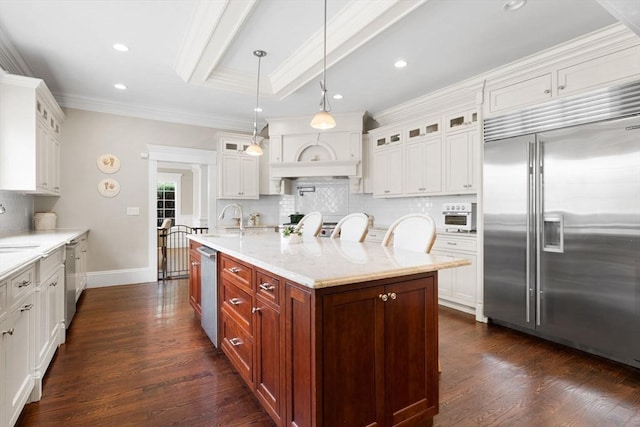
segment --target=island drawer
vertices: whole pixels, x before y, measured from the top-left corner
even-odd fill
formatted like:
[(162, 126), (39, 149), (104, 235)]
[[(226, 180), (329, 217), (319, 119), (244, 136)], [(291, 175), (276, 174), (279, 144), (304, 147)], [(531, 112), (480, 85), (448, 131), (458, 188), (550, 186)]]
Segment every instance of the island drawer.
[(252, 296), (234, 284), (223, 279), (220, 298), (222, 302), (221, 305), (222, 310), (236, 321), (247, 333), (252, 334), (253, 332), (253, 317), (251, 311), (253, 306)]
[(280, 294), (281, 284), (279, 279), (275, 276), (268, 274), (265, 272), (258, 270), (256, 274), (256, 283), (257, 289), (256, 294), (261, 297), (268, 301), (272, 302), (277, 305), (281, 304), (280, 303)]
[(229, 358), (240, 374), (249, 385), (253, 384), (253, 343), (250, 337), (241, 330), (233, 319), (222, 313), (221, 320), (221, 348)]
[(235, 259), (222, 254), (219, 258), (221, 277), (222, 280), (228, 280), (241, 287), (244, 287), (252, 292), (253, 288), (252, 281), (253, 268)]

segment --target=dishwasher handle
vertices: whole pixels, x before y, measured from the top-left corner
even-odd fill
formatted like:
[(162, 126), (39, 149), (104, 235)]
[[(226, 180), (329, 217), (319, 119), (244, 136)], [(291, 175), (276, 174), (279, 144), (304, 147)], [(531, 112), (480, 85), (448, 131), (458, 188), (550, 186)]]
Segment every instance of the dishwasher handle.
[(205, 246), (201, 246), (196, 249), (201, 255), (211, 259), (215, 261), (216, 257), (217, 251), (211, 248)]

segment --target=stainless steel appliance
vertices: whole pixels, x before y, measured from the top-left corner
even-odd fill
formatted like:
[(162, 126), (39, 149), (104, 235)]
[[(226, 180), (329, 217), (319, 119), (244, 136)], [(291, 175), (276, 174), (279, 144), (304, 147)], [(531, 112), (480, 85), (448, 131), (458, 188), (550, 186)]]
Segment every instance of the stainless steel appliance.
[(76, 311), (76, 304), (77, 272), (76, 263), (79, 258), (79, 241), (73, 240), (66, 244), (65, 269), (65, 286), (64, 288), (65, 326), (68, 330)]
[(476, 231), (477, 221), (477, 203), (459, 202), (449, 202), (442, 205), (442, 210), (444, 225), (446, 231), (452, 231), (467, 232)]
[(319, 237), (330, 237), (334, 230), (337, 225), (337, 222), (323, 222), (320, 232), (318, 236)]
[(202, 246), (197, 249), (201, 256), (201, 326), (214, 345), (218, 348), (218, 325), (217, 312), (218, 308), (217, 299), (217, 251), (206, 246)]
[[(600, 98), (571, 99), (524, 112), (519, 116), (510, 116), (487, 120), (485, 124), (483, 203), (484, 223), (484, 313), (490, 320), (640, 368), (640, 114), (640, 84), (607, 93), (601, 91), (595, 94)], [(588, 121), (591, 117), (591, 123), (561, 128), (564, 124)], [(523, 126), (532, 132), (518, 136)], [(620, 112), (629, 117), (611, 118)], [(558, 129), (536, 132), (552, 126)]]

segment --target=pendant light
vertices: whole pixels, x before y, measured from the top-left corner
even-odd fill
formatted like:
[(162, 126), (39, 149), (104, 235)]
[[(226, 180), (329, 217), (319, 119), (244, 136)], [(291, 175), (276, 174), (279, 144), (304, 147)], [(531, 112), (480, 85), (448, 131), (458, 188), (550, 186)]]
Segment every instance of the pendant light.
[(261, 58), (268, 54), (262, 50), (255, 50), (253, 53), (258, 59), (257, 85), (256, 94), (256, 103), (253, 127), (253, 138), (252, 142), (245, 151), (245, 153), (254, 156), (259, 156), (263, 155), (263, 151), (259, 144), (257, 140), (257, 136), (258, 112), (260, 111), (259, 102), (260, 73)]
[(320, 111), (313, 117), (310, 124), (313, 128), (322, 130), (326, 129), (330, 129), (336, 126), (336, 122), (330, 114), (329, 112), (331, 109), (326, 94), (327, 90), (326, 83), (326, 60), (327, 56), (326, 51), (327, 15), (327, 0), (324, 0), (324, 37), (323, 44), (324, 42), (323, 59), (323, 79), (320, 83), (321, 91)]

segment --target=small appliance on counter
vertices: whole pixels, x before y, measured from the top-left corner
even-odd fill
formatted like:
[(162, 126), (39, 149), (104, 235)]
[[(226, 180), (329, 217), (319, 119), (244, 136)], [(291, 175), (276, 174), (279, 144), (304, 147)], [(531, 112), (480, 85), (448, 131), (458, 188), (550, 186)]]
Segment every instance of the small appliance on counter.
[(445, 231), (463, 232), (469, 232), (476, 231), (477, 203), (461, 202), (448, 202), (443, 204), (442, 209)]

